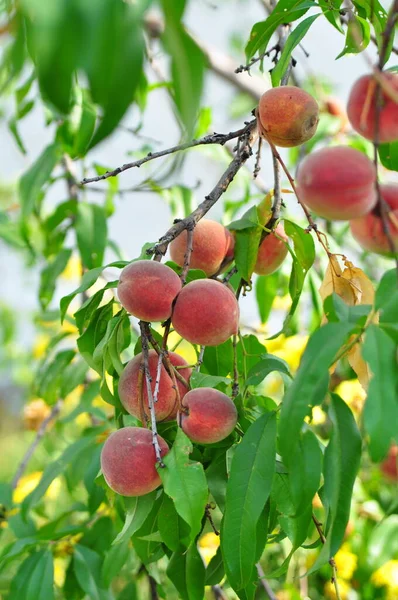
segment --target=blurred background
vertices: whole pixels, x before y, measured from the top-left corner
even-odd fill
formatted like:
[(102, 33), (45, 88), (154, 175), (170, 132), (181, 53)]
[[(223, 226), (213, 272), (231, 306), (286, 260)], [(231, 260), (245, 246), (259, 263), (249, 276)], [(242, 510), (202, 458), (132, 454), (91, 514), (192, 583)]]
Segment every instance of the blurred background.
[[(53, 322), (49, 326), (41, 319), (37, 293), (42, 265), (31, 261), (23, 249), (6, 243), (7, 231), (0, 230), (0, 457), (0, 481), (9, 481), (48, 409), (40, 398), (31, 397), (31, 388), (36, 368), (55, 332)], [(174, 218), (183, 216), (187, 201), (194, 208), (215, 185), (230, 160), (228, 150), (216, 147), (204, 147), (187, 151), (180, 171), (175, 157), (157, 160), (139, 169), (131, 169), (120, 175), (115, 183), (110, 180), (86, 186), (83, 193), (94, 202), (105, 193), (113, 194), (114, 212), (109, 221), (109, 238), (117, 242), (122, 258), (128, 260), (139, 255), (143, 243), (156, 241), (168, 228)], [(233, 70), (244, 62), (244, 48), (253, 23), (266, 18), (262, 0), (197, 0), (189, 3), (185, 19), (188, 28), (210, 59), (197, 134), (202, 136), (210, 130), (224, 133), (239, 128), (248, 120), (260, 94), (271, 86), (267, 72), (272, 66), (271, 59), (265, 59), (263, 75), (255, 65), (251, 74), (234, 75)], [(396, 461), (393, 457), (382, 469), (367, 463), (356, 486), (354, 507), (345, 544), (336, 557), (341, 581), (342, 599), (379, 598), (398, 599), (398, 510)], [(298, 63), (293, 70), (298, 82), (314, 94), (322, 108), (321, 129), (331, 134), (333, 144), (348, 138), (372, 157), (372, 147), (351, 134), (344, 116), (344, 108), (352, 82), (370, 69), (363, 56), (348, 55), (336, 60), (344, 45), (344, 38), (323, 19), (318, 19), (305, 39), (304, 49), (298, 48), (293, 54)], [(95, 174), (93, 164), (110, 169), (146, 154), (179, 143), (180, 132), (167, 89), (168, 63), (157, 40), (151, 40), (152, 66), (146, 71), (151, 87), (145, 111), (134, 105), (114, 134), (91, 152), (82, 172), (76, 165), (78, 179)], [(4, 95), (0, 102), (0, 207), (9, 209), (18, 204), (18, 178), (53, 139), (54, 129), (46, 126), (46, 113), (34, 88), (29, 92), (35, 107), (19, 122), (19, 133), (26, 151), (23, 155), (8, 127), (14, 109), (14, 97)], [(247, 201), (259, 202), (273, 185), (272, 161), (268, 149), (264, 149), (258, 183), (251, 182), (252, 159), (208, 217), (218, 220), (223, 218), (225, 225), (247, 208)], [(287, 261), (277, 279), (278, 292), (266, 323), (262, 323), (254, 293), (246, 295), (241, 304), (243, 326), (258, 333), (262, 341), (279, 330), (290, 303), (286, 291), (291, 264)], [(267, 343), (267, 350), (284, 358), (293, 370), (297, 369), (307, 338), (301, 325), (309, 320), (309, 298), (305, 300), (289, 334)], [(333, 230), (336, 245), (355, 265), (360, 259), (365, 272), (374, 278), (390, 264), (386, 259), (364, 256), (342, 223)], [(41, 446), (31, 461), (29, 472), (21, 481), (17, 492), (22, 498), (35, 486), (51, 447), (51, 441)], [(60, 298), (78, 287), (81, 275), (81, 266), (77, 256), (73, 256), (62, 276), (51, 306), (55, 311)], [(365, 395), (357, 380), (341, 382), (338, 391), (350, 405), (359, 421)], [(312, 591), (304, 579), (301, 598), (334, 598), (334, 589), (328, 582), (327, 568), (315, 577)], [(56, 202), (68, 199), (65, 181), (59, 180), (52, 185), (46, 197), (49, 213)], [(285, 194), (285, 216), (294, 216), (301, 225), (306, 226), (293, 195)], [(201, 544), (206, 561), (216, 551), (217, 541), (209, 535)], [(278, 595), (280, 600), (298, 597), (289, 579)], [(280, 380), (267, 380), (268, 392), (276, 395), (281, 391)], [(314, 418), (321, 432), (327, 420), (320, 408)], [(290, 165), (298, 159), (295, 150), (281, 152)], [(310, 552), (298, 567), (304, 572), (312, 559)], [(371, 43), (365, 53), (372, 62), (377, 55)], [(159, 18), (155, 12), (149, 21), (156, 30)], [(110, 249), (104, 263), (114, 260), (116, 254)], [(74, 427), (85, 427), (83, 412)], [(1, 35), (0, 46), (7, 43), (7, 35)], [(387, 67), (396, 64), (397, 57), (393, 55)], [(270, 564), (278, 562), (270, 549)], [(338, 107), (336, 116), (330, 108), (331, 103)], [(382, 518), (383, 528), (374, 529)], [(64, 330), (74, 326), (66, 321)], [(314, 278), (314, 285), (319, 287), (320, 280)], [(157, 188), (155, 181), (162, 184), (163, 190)], [(381, 2), (387, 9), (390, 2)]]

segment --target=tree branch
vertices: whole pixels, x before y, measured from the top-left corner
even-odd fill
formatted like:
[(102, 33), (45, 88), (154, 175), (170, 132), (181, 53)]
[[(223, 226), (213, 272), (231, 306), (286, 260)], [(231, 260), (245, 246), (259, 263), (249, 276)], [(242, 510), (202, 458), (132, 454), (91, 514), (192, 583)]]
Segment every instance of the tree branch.
[(62, 400), (58, 400), (52, 408), (50, 413), (42, 422), (31, 445), (30, 445), (17, 469), (16, 473), (12, 481), (11, 486), (13, 490), (17, 487), (18, 483), (24, 472), (28, 464), (38, 445), (45, 433), (51, 421), (53, 421), (58, 415), (62, 406), (63, 402)]
[(248, 125), (246, 126), (238, 130), (225, 134), (214, 133), (205, 136), (197, 140), (194, 140), (159, 151), (154, 153), (150, 152), (147, 155), (140, 159), (123, 165), (96, 177), (88, 178), (84, 178), (80, 184), (82, 186), (107, 179), (107, 178), (116, 176), (125, 171), (132, 168), (139, 168), (144, 164), (155, 159), (202, 145), (207, 145), (214, 144), (223, 146), (227, 141), (238, 138), (247, 133)]
[(158, 243), (147, 251), (148, 254), (154, 254), (157, 256), (161, 256), (165, 255), (169, 244), (174, 239), (183, 231), (196, 224), (213, 206), (227, 189), (239, 170), (252, 154), (252, 145), (257, 134), (255, 130), (257, 121), (255, 119), (245, 125), (239, 136), (236, 154), (217, 184), (201, 204), (187, 217), (181, 220), (176, 220), (171, 228), (160, 238)]

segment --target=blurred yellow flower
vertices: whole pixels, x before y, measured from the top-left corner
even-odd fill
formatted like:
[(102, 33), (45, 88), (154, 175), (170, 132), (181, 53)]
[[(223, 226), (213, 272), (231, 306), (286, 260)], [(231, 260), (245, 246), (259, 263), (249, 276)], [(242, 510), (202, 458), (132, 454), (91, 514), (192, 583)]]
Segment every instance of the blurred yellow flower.
[[(351, 589), (349, 585), (343, 579), (337, 578), (337, 583), (341, 599), (342, 600), (348, 600), (348, 595)], [(334, 583), (329, 581), (324, 585), (325, 597), (326, 597), (332, 600), (337, 600), (337, 596)]]
[[(13, 502), (16, 504), (20, 504), (36, 487), (40, 481), (43, 473), (42, 471), (37, 471), (24, 476), (19, 480), (18, 484), (13, 493)], [(46, 497), (52, 499), (56, 499), (60, 493), (62, 484), (61, 479), (58, 477), (52, 481), (45, 494)]]
[(74, 255), (72, 255), (67, 264), (64, 270), (61, 275), (61, 278), (68, 280), (77, 280), (81, 278), (82, 272), (82, 264), (80, 258)]
[[(169, 348), (173, 348), (178, 342), (180, 342), (178, 346), (175, 350), (175, 354), (176, 353), (184, 358), (186, 362), (190, 365), (196, 364), (197, 360), (196, 352), (194, 348), (190, 343), (183, 339), (180, 343), (181, 337), (174, 331), (170, 333), (168, 340), (168, 344)], [(162, 333), (161, 328), (158, 333)]]
[(215, 533), (212, 532), (204, 534), (199, 541), (199, 550), (202, 557), (207, 565), (215, 555), (220, 544), (220, 538)]
[(371, 577), (371, 582), (377, 587), (387, 587), (387, 596), (388, 600), (396, 600), (398, 597), (398, 560), (390, 560), (374, 572)]
[(50, 341), (51, 339), (49, 335), (45, 334), (39, 334), (36, 338), (34, 343), (33, 345), (32, 352), (33, 356), (35, 359), (39, 359), (43, 357)]
[(57, 587), (62, 588), (65, 582), (66, 572), (68, 566), (69, 560), (64, 557), (60, 557), (54, 556), (54, 582)]
[(355, 413), (361, 412), (366, 398), (366, 393), (357, 378), (353, 380), (345, 381), (342, 382), (336, 387), (335, 392), (341, 396), (342, 398), (350, 407)]
[(288, 337), (283, 334), (272, 340), (266, 340), (265, 345), (268, 352), (277, 356), (285, 360), (293, 371), (297, 370), (303, 353), (307, 344), (308, 337), (300, 334)]
[(305, 421), (314, 425), (320, 425), (324, 423), (325, 423), (327, 416), (326, 418), (326, 413), (324, 412), (320, 406), (314, 406), (312, 409), (312, 417), (307, 417), (306, 416)]
[(62, 332), (74, 335), (76, 335), (79, 333), (78, 329), (75, 324), (72, 323), (66, 319), (62, 322), (61, 328)]
[(279, 296), (275, 296), (272, 306), (273, 309), (276, 310), (286, 311), (290, 309), (292, 301), (290, 295), (286, 294), (286, 295), (281, 297)]
[(358, 559), (356, 555), (350, 552), (348, 544), (344, 544), (334, 557), (339, 578), (346, 580), (350, 580), (352, 577), (357, 567)]
[(23, 420), (25, 429), (33, 431), (37, 431), (42, 423), (49, 415), (51, 411), (50, 407), (46, 403), (43, 399), (36, 399), (24, 406), (23, 412)]

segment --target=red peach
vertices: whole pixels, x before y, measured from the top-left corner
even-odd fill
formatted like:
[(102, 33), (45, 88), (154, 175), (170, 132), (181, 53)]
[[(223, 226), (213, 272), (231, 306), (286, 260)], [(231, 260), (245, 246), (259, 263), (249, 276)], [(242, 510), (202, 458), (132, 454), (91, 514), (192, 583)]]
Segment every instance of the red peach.
[[(364, 137), (374, 142), (376, 132), (376, 103), (377, 99), (376, 88), (376, 81), (372, 75), (365, 75), (356, 81), (351, 90), (348, 102), (347, 111), (349, 120), (353, 128)], [(381, 143), (390, 142), (398, 139), (398, 104), (381, 87), (380, 94), (381, 106), (379, 119), (378, 134), (378, 141)], [(391, 88), (398, 94), (398, 76), (390, 72), (383, 72), (383, 76)]]
[(219, 442), (228, 436), (235, 428), (237, 421), (237, 411), (235, 406), (231, 399), (223, 393), (213, 388), (196, 388), (186, 394), (183, 404), (186, 408), (186, 412), (180, 412), (177, 419), (184, 433), (193, 441), (200, 444), (207, 444)]
[(178, 297), (173, 311), (172, 322), (174, 328), (180, 336), (192, 343), (207, 346), (215, 346), (224, 342), (238, 331), (239, 315), (239, 305), (233, 293), (219, 281), (205, 279), (201, 279), (190, 282), (183, 288)]
[(377, 199), (375, 190), (376, 172), (374, 165), (364, 154), (352, 148), (343, 146), (336, 146), (320, 149), (310, 154), (302, 162), (297, 172), (296, 183), (299, 199), (306, 205), (320, 216), (327, 219), (340, 220), (349, 220), (363, 215), (370, 211), (375, 206)]
[[(132, 415), (140, 419), (142, 418), (139, 395), (138, 394), (138, 379), (142, 357), (142, 353), (139, 353), (130, 361), (126, 365), (120, 377), (118, 390), (121, 402), (126, 410)], [(171, 378), (164, 366), (162, 365), (160, 373), (160, 379), (158, 399), (155, 405), (156, 421), (162, 421), (175, 419), (178, 408), (178, 401), (175, 389)], [(173, 366), (181, 366), (186, 365), (186, 368), (178, 369), (181, 376), (188, 382), (191, 374), (191, 370), (184, 359), (176, 353), (169, 352), (169, 359)], [(158, 355), (155, 350), (150, 350), (148, 358), (150, 375), (152, 379), (151, 387), (153, 395), (155, 390), (158, 361)], [(147, 417), (150, 418), (150, 414), (145, 376), (143, 382), (143, 409)], [(182, 399), (188, 390), (188, 389), (183, 383), (177, 380), (177, 384), (180, 396)]]
[[(209, 276), (215, 274), (219, 269), (228, 249), (229, 243), (228, 232), (224, 226), (217, 222), (212, 220), (202, 219), (196, 224), (193, 235), (193, 248), (190, 261), (190, 268), (203, 270)], [(187, 231), (183, 231), (170, 245), (170, 255), (172, 260), (179, 265), (183, 267), (185, 255), (187, 248)]]
[(309, 140), (315, 133), (319, 119), (319, 106), (313, 97), (302, 89), (292, 86), (283, 86), (268, 90), (261, 97), (258, 108), (259, 132), (271, 140), (276, 146), (287, 147), (297, 146)]
[(382, 462), (380, 467), (383, 474), (388, 478), (394, 481), (398, 481), (398, 445), (391, 445), (390, 449), (386, 459)]
[(260, 275), (268, 275), (273, 273), (280, 267), (287, 255), (288, 251), (286, 244), (288, 237), (287, 239), (283, 226), (280, 222), (273, 232), (265, 237), (259, 248), (254, 272)]
[[(384, 230), (378, 206), (373, 211), (364, 216), (350, 221), (350, 226), (352, 234), (361, 247), (369, 251), (385, 255), (392, 255), (391, 248)], [(392, 239), (394, 243), (396, 252), (398, 252), (398, 184), (386, 184), (380, 186), (381, 196), (389, 206), (391, 210), (389, 214), (389, 228)]]
[(142, 260), (131, 263), (124, 268), (121, 273), (117, 290), (119, 299), (124, 308), (135, 317), (144, 321), (164, 321), (171, 317), (173, 301), (181, 289), (181, 282), (178, 276), (171, 268), (158, 262), (146, 260)]
[[(156, 456), (152, 438), (152, 432), (147, 429), (135, 427), (125, 427), (111, 434), (104, 444), (101, 455), (101, 468), (108, 486), (115, 492), (124, 496), (142, 496), (154, 490), (160, 485), (161, 481), (156, 468)], [(158, 435), (158, 440), (162, 458), (168, 453), (169, 449), (167, 444), (163, 438)]]

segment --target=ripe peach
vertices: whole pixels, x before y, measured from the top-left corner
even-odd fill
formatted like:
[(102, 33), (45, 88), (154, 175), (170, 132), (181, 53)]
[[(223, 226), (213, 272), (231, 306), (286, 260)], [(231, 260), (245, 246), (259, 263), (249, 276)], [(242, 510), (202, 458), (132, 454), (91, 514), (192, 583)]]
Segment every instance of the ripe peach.
[(187, 393), (182, 404), (186, 407), (186, 412), (180, 412), (177, 418), (179, 424), (186, 435), (193, 441), (200, 444), (207, 444), (219, 442), (229, 435), (235, 428), (237, 421), (237, 411), (235, 406), (231, 399), (223, 393), (213, 388), (197, 388)]
[(233, 260), (234, 256), (235, 242), (235, 238), (233, 234), (227, 229), (226, 228), (227, 236), (227, 246), (226, 253), (224, 259), (225, 262), (230, 262)]
[(181, 282), (178, 276), (171, 268), (158, 262), (146, 260), (142, 260), (131, 263), (124, 268), (121, 273), (117, 290), (119, 299), (124, 308), (135, 317), (144, 321), (164, 321), (171, 317), (173, 301), (181, 289)]
[[(223, 261), (228, 249), (229, 243), (229, 238), (228, 233), (225, 227), (216, 221), (206, 219), (202, 219), (197, 224), (194, 230), (193, 237), (193, 248), (190, 261), (190, 268), (203, 270), (209, 276), (215, 274)], [(187, 244), (187, 231), (183, 231), (170, 245), (170, 253), (171, 259), (179, 265), (183, 267)]]
[[(142, 496), (154, 490), (160, 485), (161, 481), (156, 468), (156, 455), (152, 440), (152, 432), (147, 429), (136, 427), (125, 427), (111, 434), (104, 444), (101, 455), (101, 468), (108, 486), (117, 493), (126, 496)], [(169, 449), (167, 444), (163, 438), (158, 435), (158, 440), (162, 458), (168, 453)]]
[[(120, 377), (118, 390), (121, 401), (125, 409), (132, 415), (140, 419), (142, 418), (138, 388), (138, 379), (140, 367), (142, 359), (142, 352), (133, 358), (125, 367)], [(176, 391), (171, 378), (162, 364), (160, 375), (160, 381), (158, 399), (155, 406), (156, 419), (158, 422), (167, 420), (171, 420), (175, 418), (178, 410)], [(150, 375), (152, 379), (151, 388), (154, 394), (157, 374), (158, 356), (155, 350), (150, 350), (148, 358)], [(184, 359), (177, 354), (170, 352), (169, 355), (170, 362), (175, 366), (187, 365), (187, 368), (179, 369), (181, 375), (188, 382), (191, 374), (191, 370)], [(150, 415), (146, 382), (144, 377), (143, 384), (143, 409), (149, 419)], [(181, 399), (189, 389), (184, 384), (177, 380), (177, 385)]]
[[(364, 137), (373, 141), (376, 134), (375, 127), (377, 94), (376, 96), (376, 80), (370, 75), (365, 75), (356, 81), (351, 90), (347, 107), (348, 118), (353, 128)], [(398, 139), (398, 104), (388, 95), (384, 89), (380, 89), (380, 95), (381, 105), (379, 121), (378, 136), (378, 141), (382, 143), (394, 141)], [(383, 76), (391, 87), (398, 93), (398, 75), (388, 72), (384, 72)]]
[(303, 160), (298, 170), (296, 181), (296, 185), (299, 197), (301, 201), (320, 216), (327, 219), (346, 220), (362, 216), (368, 212), (375, 206), (377, 199), (375, 190), (376, 172), (374, 165), (364, 154), (352, 148), (343, 146), (336, 146), (320, 149), (310, 154)]
[(388, 478), (394, 481), (398, 481), (398, 445), (391, 445), (390, 449), (386, 459), (382, 462), (380, 468), (383, 474)]
[[(391, 249), (389, 245), (387, 237), (384, 232), (379, 209), (377, 206), (374, 210), (366, 215), (350, 221), (350, 227), (353, 235), (357, 242), (366, 250), (377, 253), (387, 255), (391, 255)], [(398, 252), (398, 184), (386, 184), (380, 186), (380, 191), (383, 198), (390, 207), (391, 211), (389, 219), (389, 228), (391, 236), (394, 242), (396, 251)]]
[(194, 344), (209, 346), (215, 346), (224, 342), (237, 332), (239, 319), (239, 306), (234, 294), (224, 285), (218, 281), (206, 279), (201, 279), (190, 282), (183, 288), (178, 297), (173, 311), (172, 322), (174, 329), (185, 339)]
[(269, 138), (276, 146), (289, 147), (301, 145), (314, 135), (319, 121), (319, 106), (313, 97), (302, 89), (292, 86), (283, 86), (268, 90), (261, 96), (258, 108), (259, 132)]
[(268, 275), (273, 273), (279, 268), (286, 257), (288, 250), (285, 241), (287, 242), (287, 238), (283, 226), (280, 222), (273, 232), (265, 237), (259, 248), (254, 272), (260, 275)]

